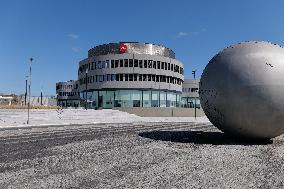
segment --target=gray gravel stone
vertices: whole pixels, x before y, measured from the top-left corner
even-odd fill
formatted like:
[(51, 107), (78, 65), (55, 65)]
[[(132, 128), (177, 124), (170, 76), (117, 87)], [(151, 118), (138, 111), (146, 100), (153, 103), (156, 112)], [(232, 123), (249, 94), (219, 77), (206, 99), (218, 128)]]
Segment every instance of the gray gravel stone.
[[(119, 132), (115, 132), (116, 128), (109, 130), (105, 127), (89, 134), (79, 130), (83, 126), (72, 127), (73, 130), (66, 128), (42, 128), (26, 130), (0, 131), (0, 188), (284, 188), (284, 139), (282, 135), (272, 141), (256, 142), (240, 142), (230, 138), (211, 126), (206, 125), (202, 127), (190, 124), (181, 126), (172, 122), (172, 127), (157, 128), (141, 127), (130, 130), (122, 124)], [(27, 134), (29, 138), (22, 138)]]

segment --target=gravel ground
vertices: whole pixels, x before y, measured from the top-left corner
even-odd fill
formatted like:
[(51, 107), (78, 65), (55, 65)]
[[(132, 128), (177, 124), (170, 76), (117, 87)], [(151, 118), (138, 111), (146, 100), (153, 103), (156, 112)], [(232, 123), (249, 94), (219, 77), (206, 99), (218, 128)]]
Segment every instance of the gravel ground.
[(272, 141), (256, 142), (239, 142), (231, 139), (209, 124), (197, 123), (146, 123), (142, 125), (124, 124), (95, 126), (81, 125), (70, 127), (53, 127), (0, 131), (0, 188), (284, 188), (284, 139), (282, 135)]

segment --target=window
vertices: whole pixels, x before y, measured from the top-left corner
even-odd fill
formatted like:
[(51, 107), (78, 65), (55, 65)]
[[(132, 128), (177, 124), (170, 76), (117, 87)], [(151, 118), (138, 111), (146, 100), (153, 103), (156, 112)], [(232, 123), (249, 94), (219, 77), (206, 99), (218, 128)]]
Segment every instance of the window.
[(123, 67), (123, 59), (120, 59), (120, 67)]
[(98, 82), (98, 75), (96, 75), (96, 82)]
[(133, 67), (133, 59), (129, 59), (129, 67)]
[(160, 69), (160, 61), (157, 61), (157, 69)]
[(136, 81), (137, 81), (137, 74), (134, 74), (133, 80)]
[(164, 69), (164, 62), (161, 62), (161, 69)]
[(156, 75), (156, 82), (159, 82), (159, 75)]
[(133, 74), (129, 74), (129, 81), (133, 81)]
[(152, 68), (152, 60), (148, 60), (148, 68)]
[(101, 75), (99, 75), (99, 82), (103, 82), (103, 76)]
[(173, 71), (173, 64), (171, 64), (171, 71)]
[(111, 60), (111, 68), (114, 68), (114, 60)]
[(106, 68), (110, 68), (109, 61), (110, 60), (106, 60)]
[(115, 68), (117, 68), (119, 63), (119, 60), (115, 60)]
[(88, 70), (90, 70), (90, 63), (88, 63)]
[(148, 74), (148, 81), (151, 81), (151, 76), (152, 75)]
[(111, 75), (109, 74), (107, 74), (107, 81), (110, 81), (111, 79)]
[(153, 68), (156, 69), (156, 61), (153, 61)]
[(143, 68), (143, 61), (141, 60), (139, 60), (139, 67), (142, 68)]
[(144, 68), (147, 68), (147, 60), (144, 60)]
[(128, 81), (128, 74), (125, 74), (125, 81)]
[(138, 60), (136, 58), (134, 61), (134, 67), (138, 67)]
[(111, 81), (115, 81), (115, 74), (111, 74)]
[(167, 70), (167, 65), (168, 65), (165, 61), (165, 70)]
[(100, 68), (101, 70), (102, 66), (101, 61), (98, 61), (99, 70)]
[(92, 62), (91, 70), (94, 70), (94, 62)]
[(144, 75), (140, 74), (139, 75), (139, 81), (142, 81), (142, 76)]
[(152, 98), (152, 104), (151, 102), (152, 107), (159, 107), (159, 99), (158, 95), (159, 97), (159, 92), (157, 91), (152, 91), (152, 95), (151, 100)]
[(124, 59), (124, 67), (128, 67), (128, 59)]
[(123, 74), (119, 74), (120, 80), (121, 81), (123, 81)]
[(156, 82), (155, 81), (155, 75), (152, 75), (152, 81)]
[(191, 92), (197, 92), (198, 90), (198, 88), (191, 88)]
[(119, 74), (115, 74), (115, 80), (118, 81), (119, 81)]
[(145, 74), (143, 74), (143, 81), (147, 81), (147, 75)]

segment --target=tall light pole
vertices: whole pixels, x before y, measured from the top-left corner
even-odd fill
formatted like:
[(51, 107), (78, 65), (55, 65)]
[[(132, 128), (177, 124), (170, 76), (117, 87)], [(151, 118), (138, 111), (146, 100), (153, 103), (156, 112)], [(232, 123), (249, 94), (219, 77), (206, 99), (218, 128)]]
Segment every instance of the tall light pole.
[(31, 56), (30, 60), (29, 75), (29, 88), (28, 86), (29, 90), (29, 94), (28, 107), (28, 117), (27, 124), (29, 124), (30, 110), (30, 104), (31, 90), (31, 73), (32, 75), (31, 67), (33, 59)]
[(43, 88), (41, 84), (41, 91), (40, 98), (41, 96), (40, 103), (41, 107), (43, 104), (42, 102), (43, 98), (42, 88)]
[(27, 86), (28, 76), (26, 76), (25, 79), (25, 105), (26, 107), (27, 95)]
[(86, 99), (85, 104), (85, 108), (87, 111), (87, 94), (88, 80), (88, 67), (85, 72), (86, 76), (85, 78), (86, 82), (86, 93), (85, 94), (86, 96), (85, 101)]
[[(194, 112), (195, 119), (196, 121), (196, 96), (194, 96), (194, 108), (195, 112), (194, 110), (195, 114)], [(198, 70), (193, 70), (192, 72), (194, 80), (195, 80), (196, 71)]]

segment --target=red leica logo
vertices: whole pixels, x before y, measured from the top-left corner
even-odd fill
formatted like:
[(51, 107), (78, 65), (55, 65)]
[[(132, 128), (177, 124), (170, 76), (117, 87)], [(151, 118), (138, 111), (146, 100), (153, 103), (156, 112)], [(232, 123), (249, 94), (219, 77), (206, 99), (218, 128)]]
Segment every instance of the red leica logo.
[(121, 53), (125, 53), (127, 50), (127, 46), (124, 44), (120, 44), (119, 49), (119, 50)]

